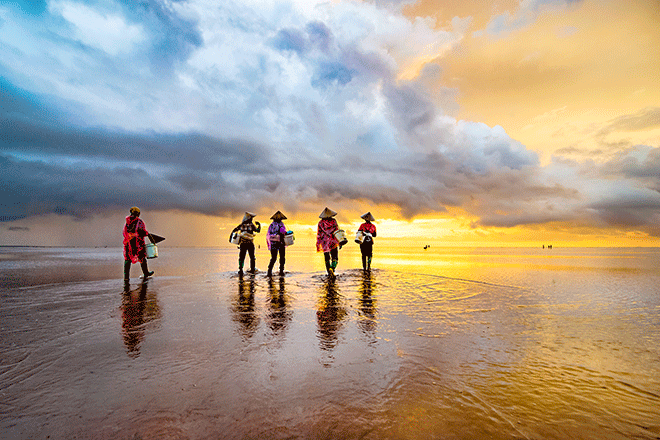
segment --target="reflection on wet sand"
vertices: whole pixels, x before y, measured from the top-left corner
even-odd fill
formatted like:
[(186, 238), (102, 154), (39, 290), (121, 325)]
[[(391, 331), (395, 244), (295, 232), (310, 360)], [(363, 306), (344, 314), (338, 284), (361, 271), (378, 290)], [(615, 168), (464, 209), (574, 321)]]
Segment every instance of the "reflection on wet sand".
[(359, 310), (357, 322), (358, 328), (367, 336), (372, 340), (375, 340), (375, 333), (377, 329), (376, 310), (376, 301), (373, 296), (374, 292), (373, 285), (373, 277), (371, 272), (364, 272), (358, 289), (359, 295)]
[(250, 273), (247, 277), (240, 273), (238, 276), (238, 295), (232, 305), (232, 320), (239, 324), (239, 334), (245, 339), (250, 339), (256, 332), (260, 322), (259, 317), (255, 311), (255, 290), (256, 288), (254, 275)]
[(122, 313), (122, 332), (124, 341), (129, 357), (136, 358), (140, 355), (140, 345), (144, 339), (145, 327), (145, 323), (161, 318), (161, 311), (158, 303), (156, 294), (152, 292), (148, 294), (148, 280), (143, 280), (136, 289), (130, 291), (130, 285), (127, 281), (124, 286), (121, 309)]
[[(3, 289), (0, 304), (0, 387), (3, 399), (0, 421), (1, 438), (242, 438), (436, 439), (660, 439), (660, 299), (658, 295), (660, 251), (567, 250), (561, 260), (556, 249), (551, 265), (534, 264), (538, 251), (483, 250), (473, 259), (464, 251), (437, 258), (474, 265), (466, 269), (435, 271), (421, 257), (403, 255), (399, 267), (380, 268), (363, 276), (362, 270), (342, 270), (334, 281), (325, 277), (322, 267), (314, 272), (305, 269), (315, 254), (286, 262), (292, 270), (284, 279), (234, 275), (235, 252), (230, 250), (212, 262), (221, 268), (204, 276), (169, 276), (163, 268), (168, 253), (161, 255), (159, 275), (145, 285), (133, 284), (121, 295), (121, 279), (54, 282), (51, 274), (40, 279), (42, 257), (27, 257), (0, 271), (0, 280), (22, 265), (22, 276), (31, 276), (24, 287)], [(210, 250), (171, 249), (174, 269), (181, 272), (207, 261)], [(45, 260), (66, 277), (70, 263), (60, 263), (60, 254), (70, 261), (82, 261), (90, 255), (71, 248)], [(117, 252), (107, 254), (108, 267), (116, 268)]]
[(330, 352), (336, 347), (338, 340), (338, 334), (344, 320), (347, 315), (346, 309), (342, 303), (337, 286), (335, 277), (326, 277), (321, 286), (321, 295), (318, 302), (317, 311), (318, 334), (320, 341), (320, 346), (322, 350)]
[(287, 327), (291, 320), (293, 313), (288, 307), (286, 296), (285, 276), (280, 276), (277, 282), (272, 278), (268, 278), (269, 297), (269, 306), (266, 318), (268, 325), (274, 335), (278, 337), (283, 338)]

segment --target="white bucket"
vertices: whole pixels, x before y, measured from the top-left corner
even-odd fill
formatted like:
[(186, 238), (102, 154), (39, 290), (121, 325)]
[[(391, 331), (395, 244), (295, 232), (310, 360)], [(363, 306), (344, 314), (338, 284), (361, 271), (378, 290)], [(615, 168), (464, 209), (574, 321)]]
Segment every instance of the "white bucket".
[(284, 242), (285, 246), (289, 246), (294, 244), (295, 236), (294, 238), (294, 233), (291, 231), (287, 231), (287, 232), (284, 237)]
[(158, 256), (158, 250), (157, 245), (154, 244), (149, 242), (150, 243), (146, 243), (146, 258), (149, 259), (157, 258)]
[(356, 243), (361, 244), (363, 243), (365, 236), (363, 232), (364, 231), (358, 231), (356, 232), (355, 241)]
[(344, 230), (338, 229), (340, 230), (335, 231), (334, 234), (335, 238), (337, 239), (340, 245), (346, 244), (348, 241)]
[(230, 243), (236, 245), (240, 244), (240, 238), (238, 233), (237, 232), (233, 232), (231, 235), (230, 239)]

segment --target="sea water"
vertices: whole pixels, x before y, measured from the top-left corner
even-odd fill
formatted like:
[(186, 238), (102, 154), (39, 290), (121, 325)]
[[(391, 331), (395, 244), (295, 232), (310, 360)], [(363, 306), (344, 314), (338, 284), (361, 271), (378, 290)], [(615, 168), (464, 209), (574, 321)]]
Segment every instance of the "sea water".
[(660, 249), (421, 248), (395, 249), (374, 248), (373, 271), (364, 274), (356, 245), (342, 248), (336, 279), (326, 277), (322, 255), (296, 245), (287, 249), (286, 276), (266, 278), (267, 250), (257, 249), (258, 274), (238, 276), (236, 247), (213, 249), (160, 248), (159, 258), (148, 261), (156, 276), (143, 282), (135, 264), (129, 285), (123, 285), (121, 249), (0, 248), (0, 433), (2, 438), (203, 439), (301, 438), (330, 439), (566, 439), (655, 439), (660, 437)]

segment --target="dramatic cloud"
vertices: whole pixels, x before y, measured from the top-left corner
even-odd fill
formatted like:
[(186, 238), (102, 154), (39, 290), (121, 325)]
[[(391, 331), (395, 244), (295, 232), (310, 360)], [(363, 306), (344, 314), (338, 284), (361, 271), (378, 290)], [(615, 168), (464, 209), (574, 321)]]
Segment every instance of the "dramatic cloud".
[[(406, 18), (401, 13), (408, 1), (328, 2), (307, 0), (233, 1), (81, 1), (51, 1), (36, 11), (0, 6), (0, 68), (2, 73), (0, 97), (0, 222), (56, 213), (77, 218), (124, 209), (133, 203), (150, 210), (175, 210), (214, 215), (230, 215), (248, 209), (286, 204), (289, 210), (302, 210), (331, 201), (342, 204), (366, 202), (393, 207), (405, 218), (459, 208), (476, 219), (475, 226), (507, 226), (567, 221), (638, 225), (657, 214), (657, 158), (653, 151), (636, 163), (623, 156), (604, 165), (587, 180), (581, 164), (558, 161), (542, 167), (537, 154), (511, 137), (501, 126), (455, 119), (460, 89), (440, 86), (444, 71), (435, 61), (461, 46), (467, 26), (460, 19), (441, 29), (432, 18)], [(657, 126), (658, 108), (648, 108), (630, 117), (614, 119), (604, 130), (632, 130)], [(551, 7), (572, 2), (522, 2), (518, 16), (500, 27), (512, 28)], [(614, 176), (627, 181), (606, 197), (600, 188)]]

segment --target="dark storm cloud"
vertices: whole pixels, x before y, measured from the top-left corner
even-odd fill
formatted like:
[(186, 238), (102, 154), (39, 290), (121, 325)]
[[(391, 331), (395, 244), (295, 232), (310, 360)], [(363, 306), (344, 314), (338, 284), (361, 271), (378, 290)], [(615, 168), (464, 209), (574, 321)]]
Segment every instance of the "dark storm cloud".
[(0, 186), (3, 190), (0, 200), (0, 221), (7, 221), (53, 213), (80, 218), (95, 214), (125, 209), (127, 204), (137, 204), (153, 210), (167, 210), (171, 209), (208, 214), (239, 213), (253, 196), (249, 195), (238, 199), (235, 194), (246, 194), (244, 185), (227, 183), (220, 175), (200, 176), (190, 174), (183, 176), (162, 176), (137, 168), (87, 168), (40, 162), (28, 162), (0, 156)]
[[(246, 206), (262, 206), (289, 194), (302, 204), (307, 200), (367, 200), (374, 203), (398, 206), (403, 217), (410, 218), (422, 213), (446, 211), (446, 206), (464, 206), (481, 216), (483, 225), (512, 225), (558, 218), (550, 202), (543, 204), (539, 200), (576, 198), (575, 190), (542, 184), (535, 175), (537, 158), (501, 132), (496, 137), (482, 124), (468, 124), (461, 129), (466, 136), (461, 142), (448, 142), (446, 154), (438, 151), (400, 152), (364, 156), (349, 149), (337, 149), (334, 157), (322, 159), (314, 154), (299, 155), (295, 165), (279, 166), (271, 161), (268, 148), (253, 142), (217, 139), (199, 134), (128, 133), (115, 130), (64, 125), (48, 107), (33, 103), (17, 92), (4, 92), (1, 96), (4, 104), (0, 122), (3, 154), (0, 158), (0, 184), (5, 190), (0, 201), (0, 219), (6, 221), (49, 213), (84, 217), (94, 213), (125, 208), (126, 203), (156, 210), (174, 209), (211, 214), (240, 212)], [(420, 128), (433, 129), (432, 106), (411, 88), (390, 85), (386, 94), (395, 118), (403, 128), (401, 132), (416, 135)], [(537, 203), (538, 214), (526, 214), (523, 203)], [(507, 211), (505, 216), (491, 214)]]
[(127, 202), (155, 209), (176, 209), (207, 213), (240, 212), (242, 204), (230, 196), (244, 190), (240, 184), (228, 184), (222, 176), (223, 172), (239, 173), (243, 178), (263, 179), (272, 168), (266, 160), (267, 154), (261, 145), (241, 140), (221, 140), (199, 134), (159, 134), (155, 133), (135, 134), (101, 128), (79, 127), (63, 123), (51, 107), (33, 102), (19, 90), (6, 87), (0, 93), (2, 108), (0, 112), (0, 187), (0, 221), (7, 221), (51, 213), (79, 217), (123, 207)]
[(251, 142), (240, 140), (219, 140), (203, 134), (161, 134), (155, 133), (135, 134), (101, 128), (83, 128), (64, 124), (59, 118), (53, 116), (53, 110), (30, 102), (17, 91), (11, 93), (8, 88), (0, 92), (0, 103), (3, 107), (0, 111), (0, 145), (5, 153), (40, 156), (91, 158), (140, 162), (149, 164), (172, 165), (193, 170), (212, 171), (220, 171), (228, 169), (239, 170), (248, 174), (262, 173), (265, 168), (263, 147)]
[(609, 225), (619, 226), (648, 228), (655, 229), (660, 218), (660, 199), (656, 197), (629, 195), (624, 198), (620, 197), (608, 199), (590, 205), (589, 207), (599, 219)]
[(638, 150), (632, 149), (618, 154), (600, 167), (600, 173), (605, 176), (613, 176), (640, 179), (648, 179), (656, 182), (656, 184), (660, 182), (660, 148), (652, 148), (639, 146)]

